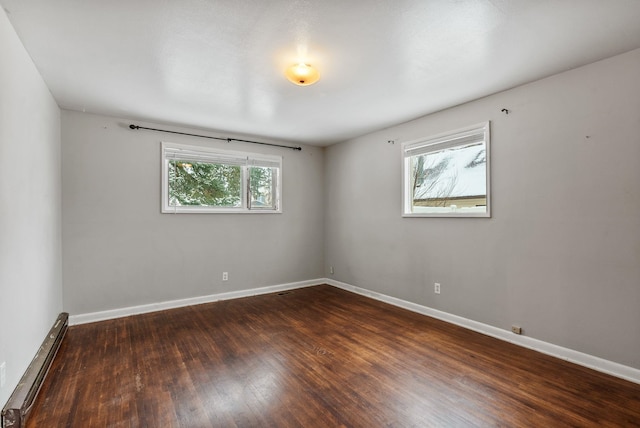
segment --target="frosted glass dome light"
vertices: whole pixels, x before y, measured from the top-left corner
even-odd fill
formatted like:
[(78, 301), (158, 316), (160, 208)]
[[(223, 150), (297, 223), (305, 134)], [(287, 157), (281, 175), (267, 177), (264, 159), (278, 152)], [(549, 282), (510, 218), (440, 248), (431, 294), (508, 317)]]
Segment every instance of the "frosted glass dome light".
[(293, 83), (300, 86), (306, 86), (311, 85), (317, 82), (320, 77), (318, 72), (315, 68), (310, 65), (303, 63), (298, 63), (288, 68), (285, 72), (286, 77)]

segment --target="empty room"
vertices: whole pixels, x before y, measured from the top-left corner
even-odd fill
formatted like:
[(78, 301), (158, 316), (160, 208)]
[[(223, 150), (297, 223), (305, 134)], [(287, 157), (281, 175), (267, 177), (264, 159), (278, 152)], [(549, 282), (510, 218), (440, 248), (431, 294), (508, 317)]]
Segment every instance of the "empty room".
[(0, 0), (0, 402), (3, 427), (640, 427), (640, 2), (633, 0), (390, 0), (150, 1)]

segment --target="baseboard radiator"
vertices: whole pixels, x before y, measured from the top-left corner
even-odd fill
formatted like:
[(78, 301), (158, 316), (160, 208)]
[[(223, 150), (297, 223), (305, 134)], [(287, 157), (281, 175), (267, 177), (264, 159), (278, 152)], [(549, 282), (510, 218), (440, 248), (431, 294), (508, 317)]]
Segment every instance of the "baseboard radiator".
[(22, 428), (26, 426), (26, 420), (38, 393), (65, 335), (68, 328), (68, 313), (61, 313), (56, 320), (53, 326), (7, 402), (1, 413), (2, 417), (2, 428)]

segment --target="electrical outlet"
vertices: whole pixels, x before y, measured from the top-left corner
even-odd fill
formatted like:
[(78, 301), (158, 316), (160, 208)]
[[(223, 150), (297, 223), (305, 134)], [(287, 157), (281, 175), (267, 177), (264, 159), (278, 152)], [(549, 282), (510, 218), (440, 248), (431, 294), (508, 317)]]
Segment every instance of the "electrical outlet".
[(222, 276), (222, 280), (224, 281), (228, 281), (229, 277), (228, 272), (223, 272)]
[(6, 381), (6, 362), (2, 362), (0, 365), (0, 388), (4, 388)]
[(441, 290), (441, 287), (440, 283), (434, 283), (434, 290), (435, 294), (440, 294)]
[(522, 329), (521, 327), (513, 324), (511, 329), (513, 333), (520, 335), (522, 334)]
[(332, 266), (330, 266), (330, 274), (334, 274), (334, 267)]

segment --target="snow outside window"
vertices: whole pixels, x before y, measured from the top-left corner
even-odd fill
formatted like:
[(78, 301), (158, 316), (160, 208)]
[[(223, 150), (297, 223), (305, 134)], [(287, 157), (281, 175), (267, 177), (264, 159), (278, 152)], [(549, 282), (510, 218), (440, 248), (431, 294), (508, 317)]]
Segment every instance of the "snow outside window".
[(489, 149), (490, 143), (489, 122), (457, 131), (403, 144), (403, 216), (410, 217), (490, 217), (490, 168)]
[(281, 174), (282, 158), (278, 156), (220, 150), (197, 146), (188, 146), (162, 142), (162, 213), (246, 213), (250, 212), (275, 213), (281, 212)]

